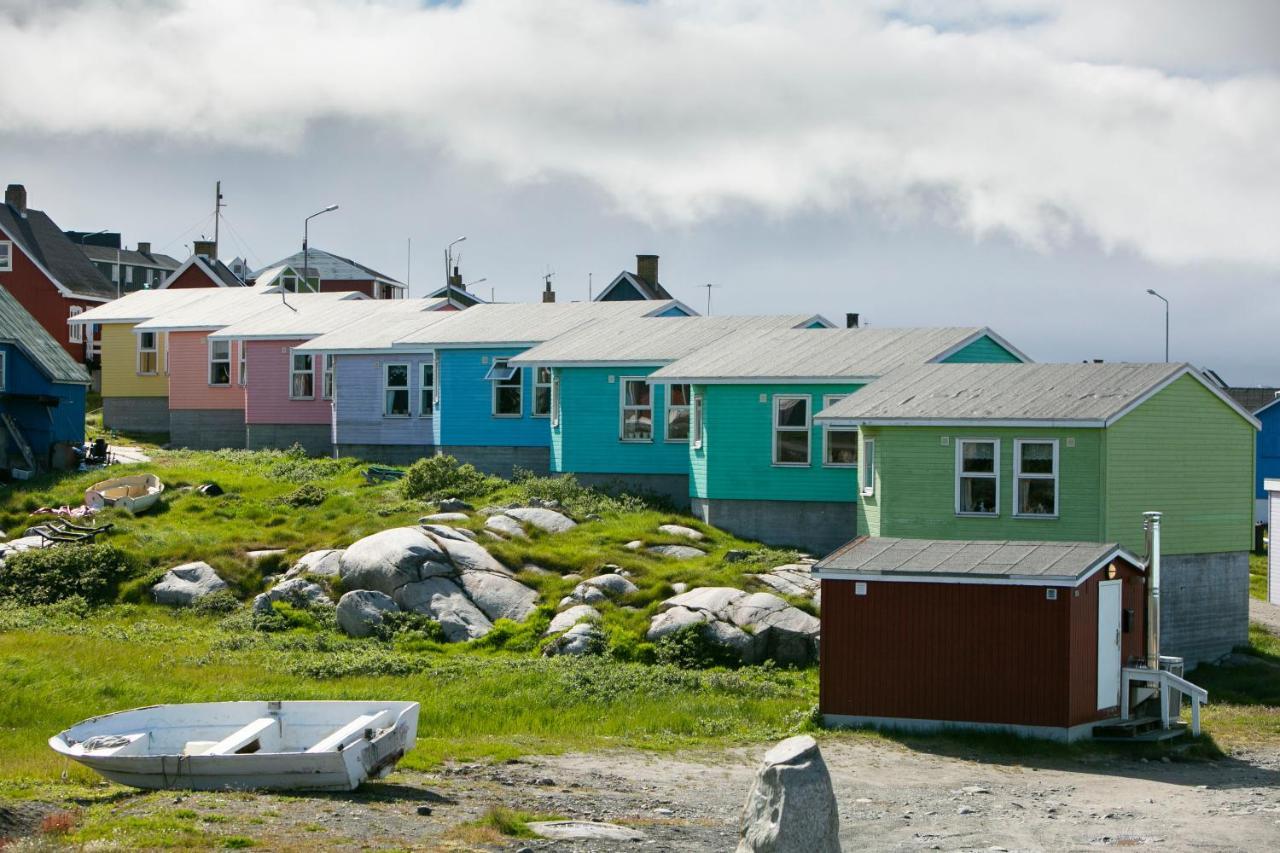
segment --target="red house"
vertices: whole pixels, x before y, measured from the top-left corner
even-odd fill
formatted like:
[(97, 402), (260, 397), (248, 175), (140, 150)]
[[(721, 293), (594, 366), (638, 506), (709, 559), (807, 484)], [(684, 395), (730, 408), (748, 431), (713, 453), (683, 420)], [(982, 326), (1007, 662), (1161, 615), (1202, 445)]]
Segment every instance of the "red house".
[(178, 289), (208, 287), (218, 287), (241, 288), (248, 286), (225, 264), (217, 259), (217, 245), (214, 241), (196, 240), (193, 245), (194, 251), (191, 257), (174, 271), (159, 285), (159, 289)]
[(10, 184), (5, 191), (5, 203), (0, 206), (0, 283), (77, 362), (87, 362), (91, 344), (83, 325), (69, 326), (68, 320), (88, 309), (117, 298), (116, 289), (45, 212), (28, 208), (26, 189), (20, 184)]

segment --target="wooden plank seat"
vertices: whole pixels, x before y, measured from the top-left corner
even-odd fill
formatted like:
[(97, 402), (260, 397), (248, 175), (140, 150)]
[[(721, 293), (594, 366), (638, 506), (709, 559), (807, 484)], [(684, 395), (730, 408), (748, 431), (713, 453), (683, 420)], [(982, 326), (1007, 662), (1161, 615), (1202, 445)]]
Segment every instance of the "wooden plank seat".
[(340, 751), (346, 746), (348, 741), (353, 741), (363, 734), (366, 729), (373, 729), (384, 728), (393, 722), (391, 711), (384, 710), (360, 716), (335, 731), (305, 751), (309, 753)]
[(264, 717), (253, 721), (219, 741), (202, 754), (207, 755), (215, 755), (246, 754), (259, 751), (261, 742), (261, 736), (280, 723), (279, 719), (275, 717)]

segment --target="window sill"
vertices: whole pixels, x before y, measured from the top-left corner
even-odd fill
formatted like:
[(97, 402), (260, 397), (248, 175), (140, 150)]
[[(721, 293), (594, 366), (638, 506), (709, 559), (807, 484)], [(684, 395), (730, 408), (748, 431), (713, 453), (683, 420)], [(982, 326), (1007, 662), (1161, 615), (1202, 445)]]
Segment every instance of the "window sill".
[(856, 463), (828, 463), (824, 462), (822, 465), (823, 468), (832, 469), (856, 470), (858, 466)]
[(957, 512), (954, 514), (958, 517), (975, 518), (999, 518), (1001, 513), (961, 512)]
[(497, 419), (521, 419), (524, 417), (523, 414), (502, 414), (494, 413), (490, 416)]
[(135, 376), (144, 377), (154, 377), (160, 375), (156, 372), (136, 372)]
[(686, 445), (690, 443), (688, 439), (673, 439), (667, 438), (663, 440), (663, 444), (682, 444)]
[(230, 383), (207, 383), (207, 387), (212, 388), (230, 388), (235, 387)]
[(1056, 521), (1061, 517), (1057, 514), (1037, 514), (1015, 513), (1011, 516), (1015, 519), (1030, 520), (1043, 520)]
[(382, 417), (385, 419), (409, 419), (411, 416), (408, 414), (390, 414), (384, 413)]
[(550, 420), (550, 414), (538, 414), (534, 413), (536, 414), (531, 415), (532, 418), (539, 419)]
[(300, 397), (290, 396), (288, 399), (291, 401), (313, 401), (316, 399), (314, 396)]
[(773, 462), (771, 467), (780, 468), (812, 468), (812, 463), (795, 463)]
[(628, 444), (653, 444), (654, 442), (652, 438), (629, 438), (619, 437), (619, 443)]

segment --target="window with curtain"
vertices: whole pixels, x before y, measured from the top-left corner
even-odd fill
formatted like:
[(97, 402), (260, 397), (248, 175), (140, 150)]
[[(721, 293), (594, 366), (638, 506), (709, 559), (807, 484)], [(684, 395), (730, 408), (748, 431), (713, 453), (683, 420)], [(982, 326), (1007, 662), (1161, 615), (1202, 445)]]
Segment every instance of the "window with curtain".
[(675, 442), (688, 442), (690, 434), (691, 404), (691, 386), (687, 384), (675, 384), (667, 386), (667, 400), (665, 424), (666, 433), (665, 440)]
[(1058, 515), (1058, 446), (1056, 441), (1017, 440), (1015, 444), (1015, 468), (1017, 503), (1017, 514), (1021, 516), (1050, 517)]
[(998, 440), (962, 440), (957, 441), (957, 512), (961, 514), (986, 515), (997, 515), (999, 483), (998, 464)]
[(393, 417), (407, 417), (410, 413), (410, 396), (409, 379), (410, 373), (408, 364), (387, 364), (384, 369), (384, 416)]
[(810, 426), (809, 397), (805, 395), (779, 395), (774, 398), (774, 445), (773, 462), (779, 465), (808, 465), (810, 461)]
[(651, 441), (653, 431), (652, 388), (645, 378), (623, 378), (621, 390), (622, 397), (620, 439), (624, 441)]

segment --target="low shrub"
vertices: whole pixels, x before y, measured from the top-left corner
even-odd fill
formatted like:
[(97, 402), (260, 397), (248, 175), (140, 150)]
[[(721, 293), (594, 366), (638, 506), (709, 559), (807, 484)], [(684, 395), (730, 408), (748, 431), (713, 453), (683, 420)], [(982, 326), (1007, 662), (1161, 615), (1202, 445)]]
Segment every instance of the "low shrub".
[(687, 626), (660, 639), (655, 645), (655, 656), (658, 663), (670, 665), (685, 669), (705, 669), (715, 667), (739, 667), (741, 662), (737, 654), (731, 650), (709, 639), (702, 623)]
[(163, 577), (167, 572), (167, 568), (159, 567), (145, 572), (122, 583), (119, 588), (117, 599), (122, 602), (135, 604), (148, 603), (153, 600), (151, 590)]
[(266, 632), (276, 632), (300, 629), (315, 631), (328, 627), (328, 623), (334, 621), (334, 614), (326, 610), (298, 608), (281, 601), (272, 602), (271, 611), (263, 612), (254, 611), (252, 619), (254, 630)]
[(446, 641), (443, 628), (440, 623), (423, 614), (407, 611), (384, 613), (381, 622), (375, 627), (374, 636), (385, 641), (442, 643)]
[(556, 501), (568, 512), (580, 518), (589, 515), (617, 515), (625, 513), (642, 511), (649, 508), (649, 503), (643, 498), (623, 492), (611, 492), (583, 485), (571, 474), (541, 477), (525, 469), (516, 468), (514, 480), (516, 496), (520, 502), (525, 503), (533, 500)]
[(427, 500), (446, 497), (471, 498), (491, 492), (505, 485), (501, 479), (484, 474), (469, 463), (461, 463), (454, 457), (444, 454), (421, 458), (409, 468), (400, 484), (402, 494), (409, 499)]
[(220, 590), (203, 596), (195, 601), (190, 609), (193, 613), (204, 616), (219, 616), (233, 612), (240, 607), (240, 602), (232, 593), (226, 590)]
[(276, 502), (295, 508), (320, 506), (327, 498), (329, 493), (324, 488), (314, 483), (305, 483), (295, 490), (276, 499)]
[(111, 544), (96, 545), (72, 545), (28, 550), (9, 557), (0, 576), (0, 597), (8, 597), (27, 604), (48, 604), (73, 596), (79, 596), (93, 606), (114, 600), (121, 582), (140, 573), (140, 566), (135, 557)]

